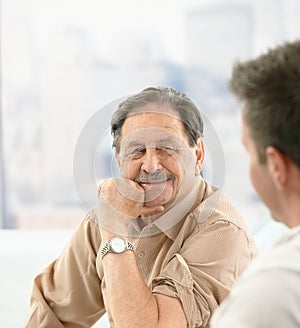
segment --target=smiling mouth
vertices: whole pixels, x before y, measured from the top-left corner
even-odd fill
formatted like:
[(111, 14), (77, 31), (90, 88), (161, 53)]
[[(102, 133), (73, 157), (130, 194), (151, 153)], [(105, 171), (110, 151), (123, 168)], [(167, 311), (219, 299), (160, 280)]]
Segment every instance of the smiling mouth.
[(169, 180), (161, 180), (159, 181), (143, 181), (139, 183), (141, 184), (145, 184), (150, 185), (154, 184), (152, 185), (165, 183)]
[(173, 177), (167, 177), (167, 178), (159, 180), (142, 180), (138, 178), (134, 180), (134, 181), (140, 185), (150, 185), (163, 184), (173, 179), (171, 178)]

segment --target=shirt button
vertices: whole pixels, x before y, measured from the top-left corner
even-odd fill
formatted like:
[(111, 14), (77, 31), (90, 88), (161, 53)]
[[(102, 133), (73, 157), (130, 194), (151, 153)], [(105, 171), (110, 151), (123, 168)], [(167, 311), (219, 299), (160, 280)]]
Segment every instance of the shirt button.
[(143, 251), (139, 253), (138, 256), (139, 259), (143, 259), (145, 255), (145, 253)]

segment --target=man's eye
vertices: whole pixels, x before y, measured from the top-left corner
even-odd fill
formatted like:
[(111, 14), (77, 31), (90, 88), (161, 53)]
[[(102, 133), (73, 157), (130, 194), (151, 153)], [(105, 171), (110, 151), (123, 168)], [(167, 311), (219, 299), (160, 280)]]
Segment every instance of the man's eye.
[(133, 154), (137, 154), (145, 152), (145, 148), (140, 147), (135, 149), (131, 152)]
[(160, 149), (160, 150), (168, 152), (174, 152), (175, 150), (175, 148), (171, 146), (163, 146), (158, 148)]

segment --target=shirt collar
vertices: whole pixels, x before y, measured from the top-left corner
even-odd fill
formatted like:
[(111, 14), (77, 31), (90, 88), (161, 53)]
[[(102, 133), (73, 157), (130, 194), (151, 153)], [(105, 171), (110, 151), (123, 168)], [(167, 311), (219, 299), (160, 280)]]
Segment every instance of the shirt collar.
[(296, 226), (296, 227), (290, 229), (281, 237), (277, 243), (277, 245), (284, 243), (293, 239), (298, 235), (300, 234), (300, 226)]
[(202, 200), (205, 190), (205, 183), (202, 177), (198, 176), (200, 177), (195, 177), (195, 182), (192, 187), (189, 193), (180, 201), (172, 207), (166, 212), (161, 215), (157, 220), (150, 224), (146, 226), (141, 230), (136, 219), (132, 220), (129, 227), (129, 235), (133, 235), (141, 237), (149, 236), (163, 232), (166, 235), (171, 239), (174, 240), (178, 234), (183, 224), (183, 220), (186, 216), (192, 209), (194, 205), (198, 203), (196, 201), (200, 196)]

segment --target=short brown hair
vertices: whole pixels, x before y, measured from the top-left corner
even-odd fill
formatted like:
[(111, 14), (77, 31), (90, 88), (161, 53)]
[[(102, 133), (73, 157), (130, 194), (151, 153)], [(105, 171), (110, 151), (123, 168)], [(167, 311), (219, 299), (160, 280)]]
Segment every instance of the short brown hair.
[(259, 156), (262, 163), (265, 162), (265, 151), (266, 147), (271, 146), (275, 147), (283, 153), (288, 156), (300, 167), (300, 41), (290, 43), (286, 43), (271, 50), (255, 59), (242, 63), (238, 63), (234, 66), (230, 83), (230, 89), (241, 101), (245, 103), (245, 113), (246, 121), (250, 129), (251, 135), (257, 147)]

